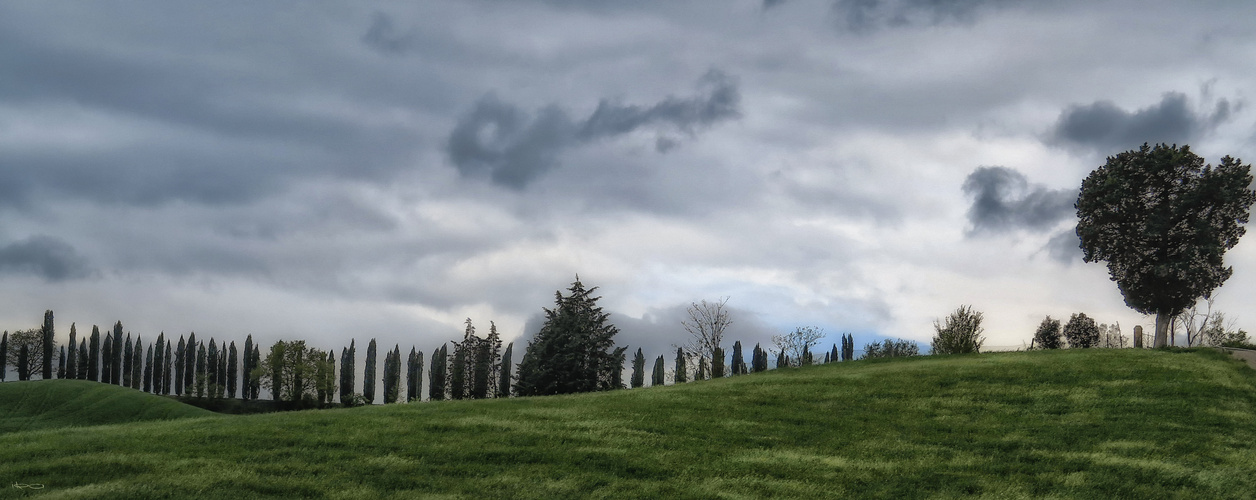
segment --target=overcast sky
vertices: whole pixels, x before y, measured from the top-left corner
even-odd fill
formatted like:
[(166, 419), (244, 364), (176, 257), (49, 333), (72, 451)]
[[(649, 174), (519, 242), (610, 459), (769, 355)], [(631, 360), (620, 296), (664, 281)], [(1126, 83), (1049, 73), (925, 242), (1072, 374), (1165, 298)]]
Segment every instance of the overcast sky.
[[(735, 324), (729, 339), (755, 343), (798, 326), (817, 325), (831, 336), (852, 332), (858, 346), (884, 336), (929, 342), (934, 322), (965, 303), (986, 314), (987, 346), (1021, 346), (1045, 314), (1061, 319), (1079, 311), (1125, 330), (1155, 322), (1127, 308), (1103, 264), (1080, 262), (1073, 205), (1081, 180), (1107, 157), (1150, 140), (1186, 143), (1212, 164), (1225, 154), (1256, 160), (1256, 114), (1249, 109), (1256, 87), (1256, 4), (1249, 2), (953, 0), (727, 1), (472, 1), (386, 3), (5, 2), (0, 11), (0, 329), (38, 327), (45, 309), (55, 310), (59, 334), (117, 322), (150, 340), (159, 332), (234, 340), (302, 339), (337, 351), (352, 338), (430, 349), (458, 337), (468, 316), (483, 330), (493, 320), (506, 340), (524, 338), (575, 276), (598, 289), (624, 344), (652, 356), (685, 339), (679, 322), (690, 302), (728, 297)], [(1216, 303), (1248, 331), (1255, 331), (1256, 236), (1248, 235), (1225, 259), (1235, 270)]]

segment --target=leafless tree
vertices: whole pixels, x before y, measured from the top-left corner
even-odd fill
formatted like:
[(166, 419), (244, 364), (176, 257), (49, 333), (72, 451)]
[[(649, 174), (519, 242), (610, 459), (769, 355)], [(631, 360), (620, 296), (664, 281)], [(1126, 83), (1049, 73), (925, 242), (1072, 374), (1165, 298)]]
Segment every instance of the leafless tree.
[(690, 319), (684, 320), (680, 323), (691, 337), (688, 343), (679, 346), (698, 364), (703, 360), (711, 361), (716, 348), (721, 346), (722, 338), (725, 331), (732, 323), (726, 304), (729, 298), (725, 297), (715, 302), (709, 302), (705, 300), (693, 303), (687, 310)]
[[(42, 329), (34, 328), (10, 333), (7, 355), (7, 364), (20, 370), (19, 363), (21, 346), (25, 345), (28, 349), (28, 354), (26, 360), (26, 368), (30, 378), (42, 375), (44, 340)], [(54, 363), (57, 355), (54, 353)]]
[(804, 352), (811, 353), (811, 349), (825, 335), (823, 329), (813, 326), (797, 327), (793, 332), (782, 335), (773, 335), (772, 340), (778, 353), (784, 353), (788, 359), (790, 366), (801, 366), (804, 359)]

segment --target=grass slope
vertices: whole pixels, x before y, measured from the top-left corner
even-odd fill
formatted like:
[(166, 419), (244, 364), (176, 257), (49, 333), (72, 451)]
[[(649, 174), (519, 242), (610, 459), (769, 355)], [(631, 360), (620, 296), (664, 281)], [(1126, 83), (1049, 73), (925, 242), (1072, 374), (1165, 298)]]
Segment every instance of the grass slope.
[(214, 413), (169, 399), (122, 387), (81, 380), (50, 380), (0, 383), (0, 434), (19, 431), (112, 424), (152, 420), (161, 420), (214, 415)]
[(1218, 353), (1135, 350), (1077, 350), (841, 363), (666, 387), (572, 396), (417, 404), (133, 424), (0, 435), (0, 483), (43, 483), (43, 491), (0, 489), (0, 496), (45, 495), (66, 498), (250, 498), (270, 496), (348, 498), (412, 498), (418, 496), (481, 498), (631, 497), (654, 498), (870, 497), (1245, 498), (1256, 488), (1256, 379), (1251, 369)]

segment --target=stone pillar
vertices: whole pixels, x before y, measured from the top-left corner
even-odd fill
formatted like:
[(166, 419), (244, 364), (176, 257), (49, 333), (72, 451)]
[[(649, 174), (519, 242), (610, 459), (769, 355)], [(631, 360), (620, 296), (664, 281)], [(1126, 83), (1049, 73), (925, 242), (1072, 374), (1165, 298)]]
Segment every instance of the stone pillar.
[(1139, 325), (1134, 326), (1134, 348), (1143, 348), (1143, 328)]

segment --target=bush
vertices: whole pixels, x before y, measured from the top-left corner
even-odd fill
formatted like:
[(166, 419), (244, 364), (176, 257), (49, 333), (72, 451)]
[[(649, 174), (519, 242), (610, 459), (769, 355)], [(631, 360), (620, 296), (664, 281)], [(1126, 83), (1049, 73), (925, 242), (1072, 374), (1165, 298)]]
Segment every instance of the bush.
[(932, 340), (931, 346), (933, 354), (949, 354), (978, 353), (985, 339), (981, 336), (983, 329), (980, 324), (983, 318), (982, 313), (973, 311), (971, 306), (961, 306), (946, 319), (945, 326), (935, 321), (936, 336)]
[(894, 340), (886, 339), (881, 343), (875, 343), (865, 344), (863, 359), (876, 358), (903, 357), (920, 355), (917, 342), (900, 339)]
[(1035, 348), (1042, 349), (1058, 349), (1062, 347), (1061, 326), (1060, 321), (1047, 316), (1040, 324), (1035, 333), (1033, 339), (1033, 344)]
[(1083, 313), (1078, 313), (1072, 315), (1069, 321), (1063, 328), (1063, 334), (1067, 340), (1069, 348), (1089, 348), (1097, 346), (1100, 340), (1100, 331), (1094, 320)]

